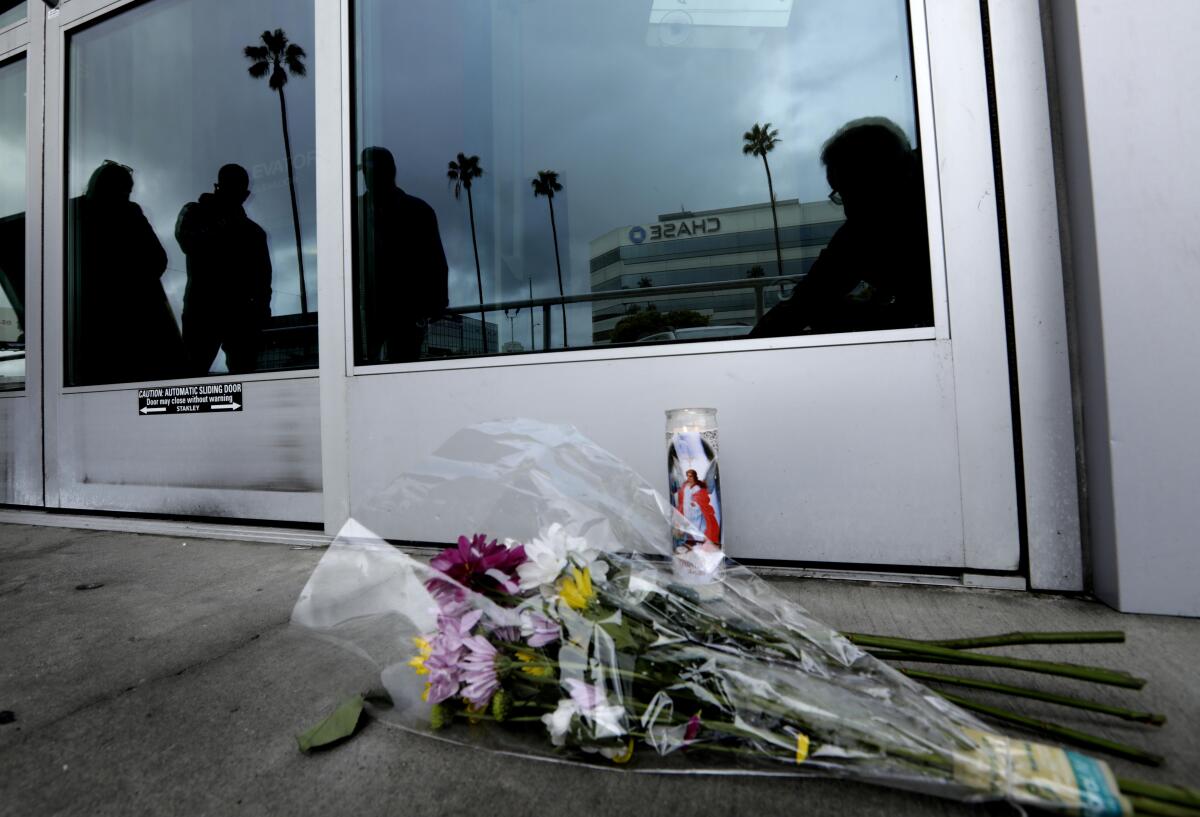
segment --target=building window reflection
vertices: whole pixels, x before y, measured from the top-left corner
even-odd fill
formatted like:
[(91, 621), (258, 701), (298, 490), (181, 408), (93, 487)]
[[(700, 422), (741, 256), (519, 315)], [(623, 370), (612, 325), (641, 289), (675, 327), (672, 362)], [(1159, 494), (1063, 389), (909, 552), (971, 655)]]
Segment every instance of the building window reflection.
[(26, 169), (26, 63), (24, 57), (0, 64), (0, 390), (21, 389), (25, 381), (25, 333)]
[[(599, 4), (452, 0), (362, 0), (354, 4), (355, 311), (356, 357), (358, 364), (600, 346), (931, 325), (932, 300), (907, 12), (905, 0), (863, 0), (857, 3), (740, 0), (715, 13), (692, 7), (688, 17), (630, 0)], [(401, 191), (413, 217), (372, 202), (380, 183), (376, 157), (385, 156), (389, 188)], [(844, 135), (850, 125), (872, 122), (901, 137), (895, 144)], [(888, 164), (897, 144), (905, 157)]]
[(316, 289), (315, 118), (311, 60), (304, 46), (313, 41), (313, 9), (304, 0), (245, 0), (214, 14), (204, 0), (158, 0), (129, 8), (69, 33), (67, 42), (66, 385), (94, 385), (314, 367), (317, 361)]

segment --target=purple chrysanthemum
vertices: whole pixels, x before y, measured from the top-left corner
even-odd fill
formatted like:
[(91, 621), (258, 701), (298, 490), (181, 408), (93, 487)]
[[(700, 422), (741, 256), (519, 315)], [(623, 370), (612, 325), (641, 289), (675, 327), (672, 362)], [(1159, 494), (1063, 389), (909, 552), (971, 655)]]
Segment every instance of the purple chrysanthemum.
[(433, 705), (454, 696), (459, 691), (464, 679), (463, 657), (466, 652), (465, 642), (471, 637), (470, 633), (482, 616), (482, 610), (462, 610), (456, 616), (444, 612), (438, 616), (438, 633), (430, 640), (431, 652), (424, 665), (430, 674), (428, 700)]
[(522, 615), (521, 628), (522, 632), (527, 638), (528, 645), (536, 648), (541, 647), (559, 640), (561, 634), (559, 625), (554, 621), (531, 610)]
[[(520, 545), (510, 548), (493, 540), (488, 542), (485, 534), (476, 534), (470, 540), (465, 536), (460, 536), (456, 547), (447, 548), (432, 559), (429, 565), (457, 582), (462, 586), (477, 591), (500, 590), (507, 593), (517, 593), (520, 586), (516, 573), (517, 567), (526, 561), (524, 546)], [(426, 586), (439, 602), (446, 596), (454, 597), (458, 587), (432, 578)]]
[(497, 651), (487, 639), (482, 636), (472, 636), (464, 641), (466, 652), (461, 662), (463, 687), (462, 695), (473, 707), (480, 708), (486, 706), (500, 686), (496, 667)]

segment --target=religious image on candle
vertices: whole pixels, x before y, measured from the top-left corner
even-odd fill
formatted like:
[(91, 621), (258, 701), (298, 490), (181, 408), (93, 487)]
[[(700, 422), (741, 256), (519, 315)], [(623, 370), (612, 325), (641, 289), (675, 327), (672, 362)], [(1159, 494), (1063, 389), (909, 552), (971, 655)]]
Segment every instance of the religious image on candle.
[(668, 410), (666, 430), (668, 477), (668, 494), (673, 522), (671, 532), (674, 555), (673, 572), (680, 582), (699, 586), (710, 585), (719, 579), (724, 560), (723, 543), (725, 538), (721, 505), (722, 495), (718, 465), (719, 443), (715, 408), (689, 408)]
[(671, 500), (675, 508), (689, 523), (686, 527), (679, 526), (674, 532), (674, 543), (677, 548), (691, 549), (699, 546), (707, 551), (720, 550), (721, 535), (720, 487), (716, 453), (699, 431), (679, 431), (673, 433), (668, 455)]

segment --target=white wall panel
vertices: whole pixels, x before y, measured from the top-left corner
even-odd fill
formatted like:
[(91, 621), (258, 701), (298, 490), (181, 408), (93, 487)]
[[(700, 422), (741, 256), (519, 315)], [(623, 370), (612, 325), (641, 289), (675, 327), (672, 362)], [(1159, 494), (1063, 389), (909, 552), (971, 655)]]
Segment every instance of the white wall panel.
[[(394, 477), (463, 426), (484, 420), (519, 416), (572, 425), (627, 462), (656, 487), (665, 492), (664, 410), (689, 405), (716, 406), (721, 430), (721, 462), (728, 549), (734, 557), (930, 566), (964, 566), (951, 368), (948, 342), (914, 342), (602, 361), (356, 377), (351, 381), (352, 514), (382, 492)], [(452, 542), (460, 533), (452, 519), (397, 518), (387, 513), (359, 520), (389, 538)]]
[(138, 412), (137, 390), (128, 388), (67, 394), (59, 399), (56, 436), (49, 442), (59, 466), (51, 481), (57, 507), (314, 522), (321, 520), (321, 482), (319, 388), (317, 378), (244, 382), (243, 411), (186, 415), (141, 416)]

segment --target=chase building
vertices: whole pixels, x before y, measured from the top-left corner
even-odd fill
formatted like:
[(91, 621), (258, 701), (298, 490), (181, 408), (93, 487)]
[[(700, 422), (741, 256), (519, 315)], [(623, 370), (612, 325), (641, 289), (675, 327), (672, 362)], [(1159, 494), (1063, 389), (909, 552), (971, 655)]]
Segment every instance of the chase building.
[[(618, 227), (590, 242), (590, 280), (593, 293), (629, 290), (629, 299), (596, 301), (592, 319), (593, 342), (602, 343), (610, 339), (615, 325), (627, 314), (652, 307), (662, 313), (686, 309), (707, 317), (709, 326), (753, 326), (756, 321), (755, 283), (778, 275), (771, 208), (769, 202), (730, 208), (660, 214), (655, 222)], [(841, 208), (827, 201), (803, 203), (796, 199), (776, 202), (784, 276), (805, 275), (844, 219)], [(655, 289), (690, 284), (719, 285), (704, 292), (652, 294)], [(764, 308), (771, 308), (791, 287), (764, 286)]]

